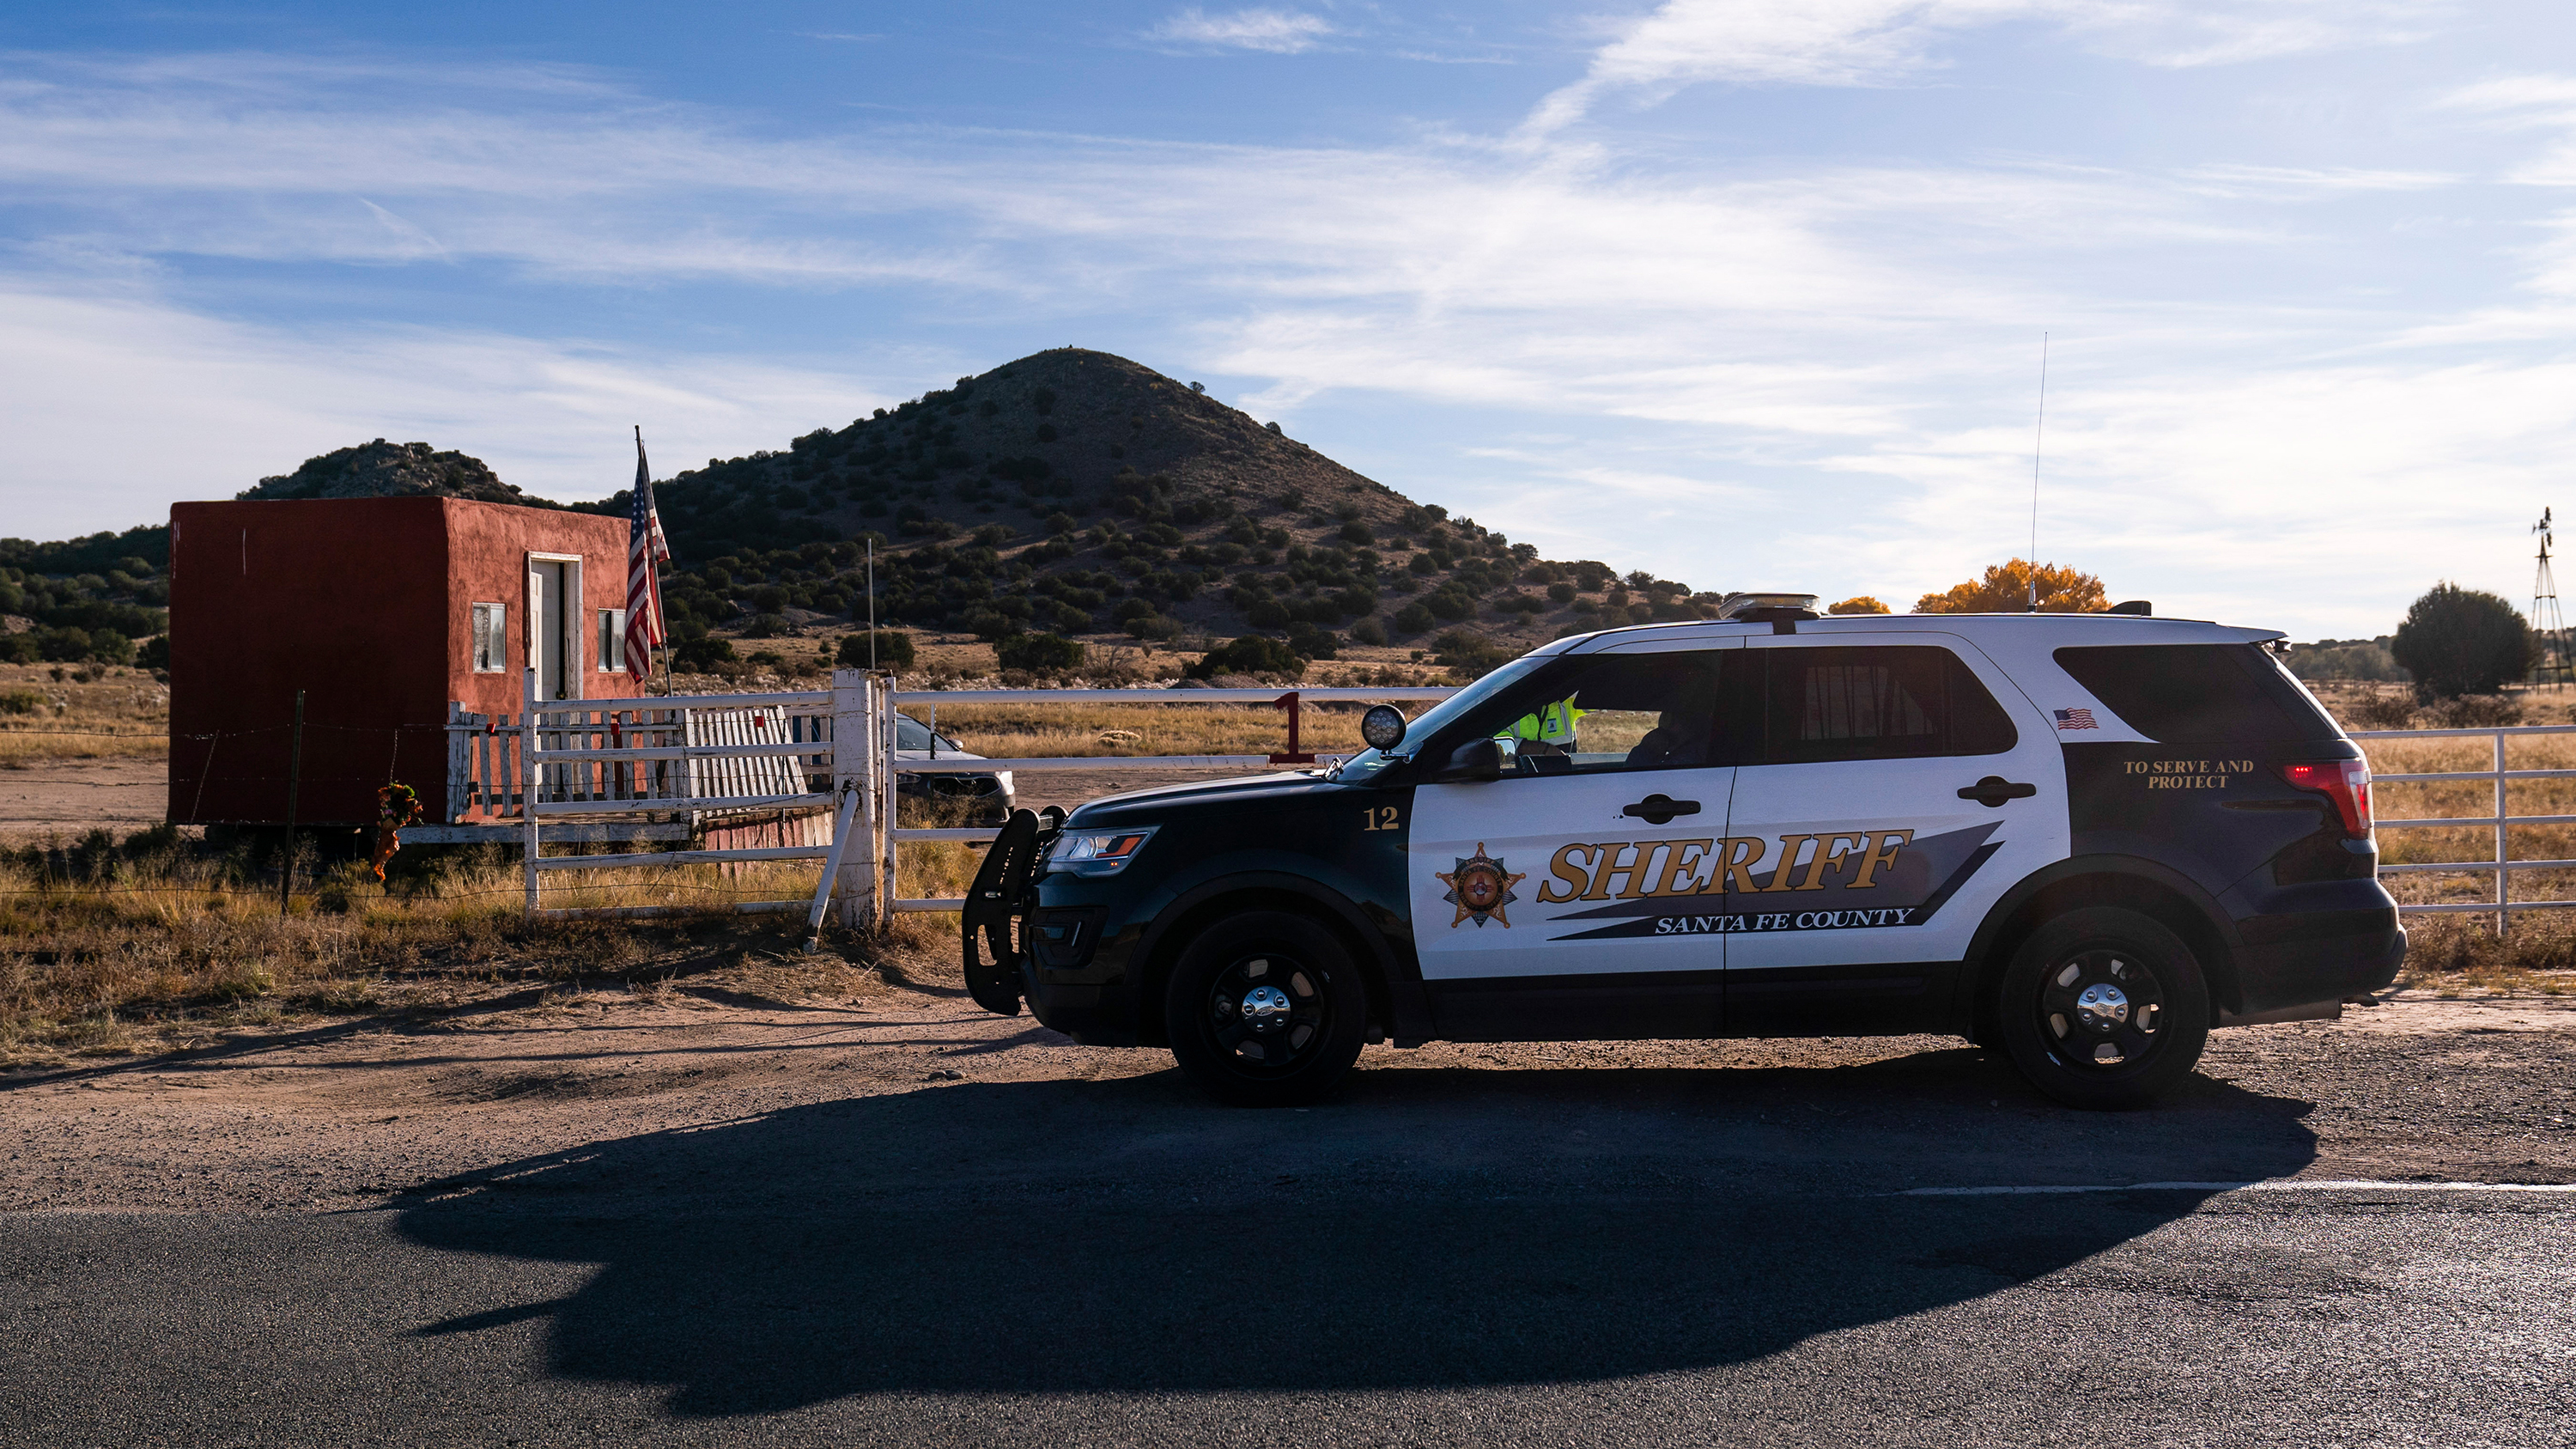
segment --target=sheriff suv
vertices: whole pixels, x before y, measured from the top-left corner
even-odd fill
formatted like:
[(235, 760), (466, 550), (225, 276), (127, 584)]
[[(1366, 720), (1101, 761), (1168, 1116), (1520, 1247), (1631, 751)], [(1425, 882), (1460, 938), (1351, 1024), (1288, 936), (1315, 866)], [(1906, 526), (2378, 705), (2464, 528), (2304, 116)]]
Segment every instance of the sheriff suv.
[(1335, 1085), (1366, 1043), (1955, 1033), (2008, 1055), (2043, 1093), (2075, 1106), (2119, 1109), (2148, 1103), (2191, 1073), (2210, 1028), (2333, 1016), (2344, 998), (2391, 982), (2406, 945), (2393, 900), (2378, 883), (2367, 768), (2361, 752), (2276, 658), (2279, 633), (2128, 613), (1818, 617), (1807, 595), (1736, 596), (1718, 621), (1617, 629), (1552, 642), (1412, 718), (1380, 705), (1362, 721), (1371, 749), (1331, 769), (1124, 793), (1043, 818), (1016, 811), (978, 876), (966, 913), (968, 985), (987, 1009), (1035, 1016), (1087, 1045), (1167, 1045), (1189, 1077), (1223, 1098), (1250, 1104), (1305, 1103)]

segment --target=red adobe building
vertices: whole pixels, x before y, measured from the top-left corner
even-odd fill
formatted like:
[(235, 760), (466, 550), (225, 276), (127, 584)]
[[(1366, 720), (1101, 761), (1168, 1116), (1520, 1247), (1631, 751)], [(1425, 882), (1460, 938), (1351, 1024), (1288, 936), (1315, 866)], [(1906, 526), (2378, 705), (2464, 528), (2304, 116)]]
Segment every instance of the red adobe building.
[(283, 825), (286, 818), (295, 692), (306, 692), (297, 822), (308, 826), (373, 823), (377, 789), (391, 779), (414, 787), (435, 822), (447, 798), (449, 702), (476, 713), (516, 715), (522, 710), (522, 670), (537, 667), (546, 698), (631, 698), (638, 693), (622, 662), (629, 523), (621, 517), (434, 497), (180, 503), (172, 506), (170, 559), (171, 823)]

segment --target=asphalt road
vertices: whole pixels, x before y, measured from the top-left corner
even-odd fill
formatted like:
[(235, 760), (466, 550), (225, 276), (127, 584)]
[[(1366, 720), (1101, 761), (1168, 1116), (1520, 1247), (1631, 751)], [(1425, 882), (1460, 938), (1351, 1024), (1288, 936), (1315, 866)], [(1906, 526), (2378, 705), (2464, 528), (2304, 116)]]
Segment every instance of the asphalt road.
[[(2576, 1192), (2429, 1186), (2322, 1186), (2315, 1083), (2424, 1065), (2426, 1083), (2395, 1087), (2377, 1132), (2456, 1083), (2531, 1104), (2509, 1151), (2524, 1183), (2561, 1180), (2563, 1035), (2371, 1045), (2316, 1032), (2291, 1040), (2339, 1045), (2267, 1067), (2246, 1047), (2170, 1109), (2119, 1117), (2063, 1112), (2036, 1101), (1992, 1058), (1950, 1045), (1856, 1065), (1727, 1072), (1608, 1066), (1368, 1071), (1345, 1097), (1306, 1112), (1235, 1112), (1201, 1103), (1163, 1071), (1086, 1079), (948, 1080), (602, 1140), (391, 1192), (379, 1204), (319, 1213), (29, 1211), (0, 1216), (0, 1440), (12, 1444), (880, 1443), (913, 1445), (2556, 1444), (2576, 1442)], [(1010, 1051), (1023, 1025), (998, 1023), (950, 1059)], [(1963, 1189), (2089, 1185), (2121, 1191), (1983, 1193)]]

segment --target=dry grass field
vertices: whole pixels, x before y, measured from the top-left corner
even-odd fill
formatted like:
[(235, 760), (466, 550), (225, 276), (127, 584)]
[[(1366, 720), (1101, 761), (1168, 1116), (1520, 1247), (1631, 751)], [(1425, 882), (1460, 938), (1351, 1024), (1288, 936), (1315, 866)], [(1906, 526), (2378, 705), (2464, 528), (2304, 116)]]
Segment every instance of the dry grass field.
[[(495, 851), (468, 851), (398, 863), (381, 885), (363, 862), (341, 861), (305, 877), (282, 910), (272, 867), (168, 837), (109, 852), (38, 862), (21, 855), (0, 868), (0, 1069), (77, 1054), (118, 1055), (191, 1046), (235, 1030), (269, 1028), (300, 1014), (373, 1010), (448, 981), (625, 982), (633, 988), (712, 965), (782, 957), (797, 966), (806, 991), (846, 991), (857, 974), (953, 941), (953, 917), (900, 917), (885, 937), (857, 942), (833, 928), (824, 954), (803, 956), (804, 915), (733, 915), (734, 900), (809, 898), (814, 871), (790, 863), (744, 867), (731, 877), (715, 866), (549, 873), (547, 904), (705, 906), (705, 911), (649, 920), (532, 921), (523, 917), (521, 873)], [(961, 895), (974, 860), (963, 846), (912, 849), (899, 889), (907, 895)]]
[(168, 689), (147, 670), (101, 665), (0, 665), (0, 769), (24, 768), (43, 761), (165, 756), (168, 745)]

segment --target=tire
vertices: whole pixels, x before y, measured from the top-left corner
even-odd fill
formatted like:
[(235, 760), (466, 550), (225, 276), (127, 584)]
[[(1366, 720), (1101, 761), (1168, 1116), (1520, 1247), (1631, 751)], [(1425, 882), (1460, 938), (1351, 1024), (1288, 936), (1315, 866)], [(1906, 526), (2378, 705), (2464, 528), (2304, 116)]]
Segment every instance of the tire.
[(2020, 945), (2002, 979), (1995, 1011), (2003, 1045), (2019, 1069), (2040, 1091), (2064, 1105), (2091, 1110), (2127, 1110), (2146, 1106), (2180, 1085), (2191, 1073), (2206, 1043), (2211, 1011), (2205, 980), (2191, 951), (2172, 931), (2147, 915), (2120, 908), (2091, 906), (2051, 918)]
[(1340, 1082), (1358, 1057), (1364, 1034), (1367, 998), (1357, 965), (1335, 934), (1308, 917), (1280, 911), (1252, 911), (1222, 919), (1191, 940), (1181, 953), (1165, 990), (1165, 1024), (1175, 1062), (1196, 1085), (1227, 1102), (1248, 1106), (1299, 1106), (1318, 1100)]

